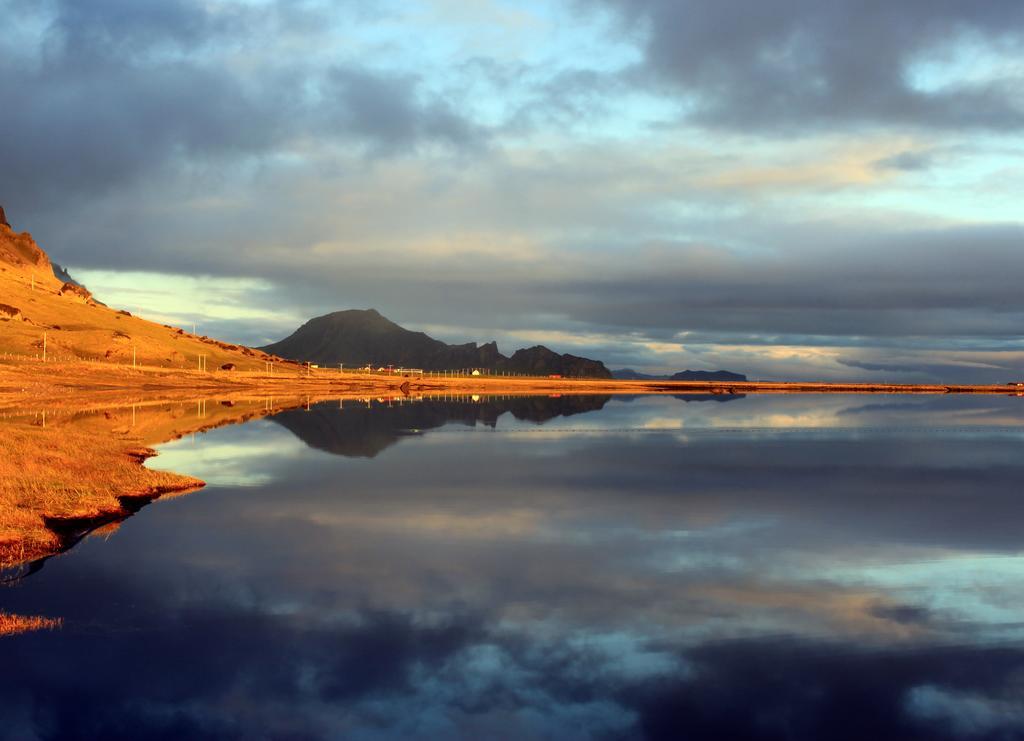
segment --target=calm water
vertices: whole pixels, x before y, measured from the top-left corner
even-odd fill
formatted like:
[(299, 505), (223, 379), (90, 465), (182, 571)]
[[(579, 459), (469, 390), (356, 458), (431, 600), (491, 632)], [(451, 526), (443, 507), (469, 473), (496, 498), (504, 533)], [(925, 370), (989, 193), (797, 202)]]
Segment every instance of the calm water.
[(678, 398), (507, 400), (315, 407), (169, 444), (151, 465), (199, 475), (211, 483), (205, 491), (148, 506), (110, 535), (89, 538), (13, 588), (0, 589), (0, 610), (64, 617), (63, 629), (0, 639), (0, 738), (383, 739), (387, 738), (1014, 739), (1024, 735), (1024, 400), (1010, 397), (741, 397), (727, 402)]

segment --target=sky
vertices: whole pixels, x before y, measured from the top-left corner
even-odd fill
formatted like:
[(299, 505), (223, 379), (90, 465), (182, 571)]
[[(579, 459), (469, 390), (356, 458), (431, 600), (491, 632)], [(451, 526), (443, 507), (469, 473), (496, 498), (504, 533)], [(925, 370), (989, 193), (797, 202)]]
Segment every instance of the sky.
[(26, 230), (102, 300), (152, 318), (254, 346), (282, 338), (308, 318), (336, 310), (374, 307), (392, 320), (450, 342), (498, 340), (502, 352), (537, 344), (651, 372), (722, 368), (771, 379), (998, 382), (1024, 377), (1024, 5), (1017, 0), (779, 0), (769, 3), (705, 0), (0, 0), (7, 32), (0, 37), (0, 200), (15, 228)]

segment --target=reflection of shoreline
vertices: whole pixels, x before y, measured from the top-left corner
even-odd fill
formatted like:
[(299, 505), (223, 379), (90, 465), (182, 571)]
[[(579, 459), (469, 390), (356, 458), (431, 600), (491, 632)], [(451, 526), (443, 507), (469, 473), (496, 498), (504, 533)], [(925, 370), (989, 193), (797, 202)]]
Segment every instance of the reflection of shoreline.
[[(666, 737), (744, 738), (766, 730), (734, 708), (749, 708), (761, 718), (809, 718), (803, 738), (826, 738), (839, 722), (862, 737), (938, 738), (932, 726), (906, 727), (905, 699), (925, 686), (933, 701), (955, 707), (956, 698), (1014, 708), (1022, 655), (1018, 621), (1020, 443), (989, 436), (881, 439), (877, 430), (828, 441), (699, 434), (682, 443), (672, 436), (504, 440), (487, 429), (461, 427), (458, 414), (427, 443), (404, 445), (369, 464), (306, 451), (274, 424), (226, 430), (192, 451), (185, 439), (173, 448), (213, 463), (239, 460), (264, 483), (200, 498), (134, 522), (125, 536), (47, 566), (47, 573), (1, 595), (10, 614), (64, 616), (65, 630), (0, 641), (11, 665), (0, 715), (15, 718), (20, 706), (59, 710), (90, 729), (106, 718), (130, 718), (142, 737), (158, 736), (164, 719), (182, 713), (213, 736), (224, 730), (219, 718), (246, 718), (239, 735), (258, 736), (272, 721), (297, 733), (294, 719), (326, 705), (352, 729), (403, 737), (408, 708), (466, 724), (480, 737), (482, 716), (489, 712), (495, 737), (507, 731), (512, 714), (544, 719), (551, 738), (571, 737), (579, 724), (609, 717), (604, 708), (615, 702), (623, 722), (607, 735), (632, 738), (648, 727), (668, 728)], [(496, 429), (526, 433), (562, 427), (613, 426), (652, 419), (803, 411), (822, 400), (748, 400), (745, 404), (688, 406), (667, 399), (605, 405), (605, 411), (536, 426), (499, 417)], [(366, 409), (408, 414), (409, 399), (312, 404), (308, 416)], [(104, 660), (89, 682), (68, 682), (66, 666), (85, 665), (99, 655)], [(879, 708), (902, 725), (862, 728), (856, 719), (878, 717)], [(471, 421), (484, 399), (455, 402)], [(238, 697), (266, 712), (239, 714)]]
[[(452, 417), (416, 410), (447, 403), (396, 392), (370, 397), (363, 392), (356, 394), (260, 396), (224, 393), (216, 398), (175, 397), (165, 392), (127, 398), (121, 393), (90, 394), (70, 402), (66, 399), (0, 411), (0, 433), (5, 441), (0, 451), (0, 569), (14, 572), (14, 580), (39, 569), (48, 557), (67, 551), (97, 528), (121, 521), (161, 496), (194, 491), (204, 486), (203, 480), (145, 467), (142, 462), (156, 454), (149, 446), (297, 409), (313, 410), (317, 404), (348, 404), (354, 418), (372, 406), (361, 442), (353, 439), (354, 455), (373, 456), (403, 434), (400, 427), (426, 429), (446, 422)], [(521, 419), (540, 421), (549, 418), (546, 408), (558, 408), (553, 417), (601, 408), (608, 398), (578, 395), (519, 397), (447, 395), (439, 398), (459, 399), (460, 417), (486, 423), (508, 409)], [(390, 408), (406, 411), (392, 415)], [(399, 427), (386, 420), (401, 420)]]
[[(428, 445), (409, 445), (372, 464), (297, 452), (301, 447), (283, 430), (266, 423), (210, 439), (210, 448), (250, 449), (252, 466), (268, 472), (265, 485), (217, 496), (133, 523), (132, 535), (63, 560), (43, 579), (28, 581), (8, 607), (13, 614), (65, 616), (65, 631), (4, 642), (5, 652), (32, 643), (22, 656), (51, 658), (22, 681), (45, 699), (67, 684), (63, 667), (103, 654), (105, 671), (58, 700), (91, 714), (104, 695), (119, 718), (151, 700), (169, 665), (182, 689), (157, 693), (161, 715), (187, 705), (198, 720), (238, 709), (225, 699), (244, 695), (289, 719), (326, 698), (349, 717), (380, 718), (382, 701), (393, 718), (412, 705), (442, 716), (466, 712), (476, 724), (481, 706), (495, 712), (495, 729), (508, 727), (508, 707), (536, 713), (538, 676), (558, 709), (576, 703), (569, 722), (595, 717), (593, 696), (626, 702), (650, 719), (662, 712), (684, 724), (717, 708), (756, 708), (765, 717), (798, 701), (804, 717), (851, 705), (867, 718), (882, 704), (898, 714), (908, 693), (922, 686), (952, 686), (976, 696), (1013, 698), (1022, 655), (1015, 631), (1017, 558), (1005, 559), (997, 579), (990, 556), (1019, 553), (1015, 483), (1020, 481), (1019, 444), (975, 438), (968, 446), (950, 438), (894, 443), (874, 436), (813, 442), (704, 436), (679, 445), (670, 436), (505, 444), (488, 430), (466, 433), (451, 423)], [(639, 407), (610, 404), (577, 426), (622, 418)], [(713, 727), (724, 738), (743, 737), (727, 711)], [(683, 409), (668, 399), (638, 411), (649, 416)], [(497, 428), (532, 431), (504, 417)], [(756, 403), (696, 410), (718, 414)], [(140, 679), (125, 690), (117, 684), (124, 675)], [(936, 738), (936, 734), (893, 734), (894, 738)]]
[(122, 520), (161, 496), (197, 490), (205, 484), (199, 479), (144, 467), (143, 462), (156, 453), (149, 446), (227, 425), (236, 424), (307, 403), (305, 397), (275, 399), (228, 397), (214, 401), (194, 398), (176, 399), (157, 397), (100, 401), (90, 397), (80, 407), (74, 403), (51, 404), (32, 413), (12, 409), (0, 415), (0, 433), (4, 442), (0, 449), (0, 569), (38, 569), (44, 559), (67, 550), (96, 528)]

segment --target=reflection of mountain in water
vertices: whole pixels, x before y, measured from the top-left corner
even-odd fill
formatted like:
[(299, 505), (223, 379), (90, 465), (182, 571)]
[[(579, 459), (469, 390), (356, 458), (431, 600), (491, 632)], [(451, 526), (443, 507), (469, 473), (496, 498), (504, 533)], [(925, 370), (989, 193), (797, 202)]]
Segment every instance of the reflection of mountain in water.
[(708, 401), (723, 402), (727, 402), (745, 398), (745, 394), (728, 393), (724, 394), (685, 394), (673, 395), (673, 398), (687, 403), (692, 402), (703, 402)]
[(340, 409), (332, 404), (320, 404), (309, 410), (290, 410), (271, 417), (310, 447), (343, 456), (372, 458), (405, 436), (452, 423), (474, 426), (478, 424), (495, 427), (500, 416), (509, 412), (518, 420), (542, 423), (551, 419), (600, 410), (609, 400), (610, 396), (567, 396), (563, 397), (522, 397), (458, 402), (434, 400), (366, 404), (357, 402), (346, 402)]

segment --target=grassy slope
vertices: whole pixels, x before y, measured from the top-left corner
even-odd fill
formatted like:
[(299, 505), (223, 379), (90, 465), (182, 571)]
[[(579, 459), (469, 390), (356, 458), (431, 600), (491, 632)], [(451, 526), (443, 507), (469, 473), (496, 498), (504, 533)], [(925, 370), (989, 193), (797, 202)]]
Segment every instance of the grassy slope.
[(134, 350), (137, 363), (169, 369), (196, 369), (198, 355), (207, 355), (207, 367), (212, 370), (226, 363), (234, 363), (239, 370), (263, 370), (265, 353), (198, 336), (116, 311), (72, 293), (60, 294), (62, 283), (53, 276), (48, 258), (27, 234), (19, 234), (0, 224), (0, 303), (16, 308), (23, 316), (19, 319), (0, 319), (0, 357), (6, 354), (28, 357), (41, 356), (44, 331), (47, 339), (47, 355), (52, 359), (91, 359), (130, 367)]
[[(210, 384), (211, 375), (192, 372), (199, 354), (206, 355), (209, 369), (233, 362), (240, 371), (263, 369), (265, 354), (195, 336), (105, 307), (79, 292), (63, 290), (63, 283), (53, 276), (50, 260), (27, 233), (17, 233), (0, 223), (0, 315), (0, 397), (37, 404), (84, 377), (97, 389), (109, 386), (142, 386), (157, 380), (170, 387), (188, 388)], [(127, 512), (133, 498), (145, 500), (158, 493), (201, 486), (202, 481), (142, 467), (140, 457), (130, 455), (134, 448), (183, 434), (176, 427), (177, 414), (145, 415), (147, 424), (134, 414), (136, 426), (127, 422), (124, 411), (51, 418), (50, 427), (14, 419), (0, 424), (0, 565), (10, 565), (58, 551), (62, 545), (59, 531), (46, 524), (107, 519)], [(41, 357), (44, 333), (50, 362), (45, 365), (33, 359)], [(149, 372), (132, 371), (133, 349), (137, 364), (150, 366)], [(192, 420), (185, 427), (192, 430), (209, 422)], [(81, 364), (77, 360), (102, 361)]]

